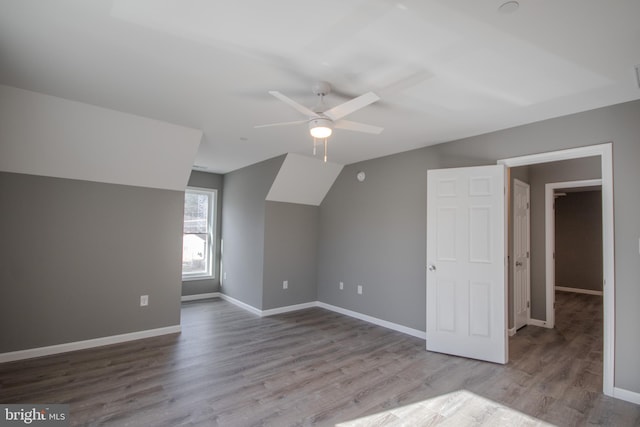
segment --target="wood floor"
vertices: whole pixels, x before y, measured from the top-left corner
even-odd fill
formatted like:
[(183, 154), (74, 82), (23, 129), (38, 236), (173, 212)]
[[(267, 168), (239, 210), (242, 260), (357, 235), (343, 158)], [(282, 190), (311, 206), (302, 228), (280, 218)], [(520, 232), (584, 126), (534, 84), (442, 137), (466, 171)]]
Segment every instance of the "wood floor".
[(183, 304), (182, 316), (183, 334), (156, 338), (19, 362), (0, 364), (0, 403), (69, 403), (72, 425), (159, 426), (356, 425), (534, 425), (581, 426), (585, 425), (640, 426), (640, 406), (602, 396), (602, 312), (601, 297), (558, 292), (557, 329), (551, 330), (529, 326), (520, 330), (510, 341), (511, 362), (505, 366), (426, 352), (422, 340), (318, 308), (264, 318), (257, 317), (220, 299)]

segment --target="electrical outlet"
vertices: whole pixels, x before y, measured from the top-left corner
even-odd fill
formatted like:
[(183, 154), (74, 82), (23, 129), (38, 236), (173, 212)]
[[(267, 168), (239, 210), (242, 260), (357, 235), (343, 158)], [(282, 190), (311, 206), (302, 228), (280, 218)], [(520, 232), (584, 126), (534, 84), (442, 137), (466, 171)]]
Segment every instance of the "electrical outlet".
[(288, 289), (288, 281), (286, 280), (284, 281), (283, 282), (283, 289)]
[(357, 288), (357, 293), (360, 295), (362, 295), (363, 291), (363, 287), (362, 285), (358, 285)]
[(343, 282), (339, 282), (339, 289), (342, 290), (344, 289), (344, 284)]
[(140, 306), (148, 306), (149, 302), (149, 296), (147, 295), (141, 295), (140, 298)]

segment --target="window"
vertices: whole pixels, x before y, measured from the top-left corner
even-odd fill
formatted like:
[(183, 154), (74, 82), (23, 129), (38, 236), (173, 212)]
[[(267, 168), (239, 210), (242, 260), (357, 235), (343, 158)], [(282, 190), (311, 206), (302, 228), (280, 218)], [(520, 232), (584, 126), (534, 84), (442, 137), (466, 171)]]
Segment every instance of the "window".
[(183, 280), (210, 278), (214, 278), (214, 269), (212, 264), (214, 259), (215, 225), (215, 210), (217, 190), (187, 188), (185, 192), (183, 236), (182, 275)]

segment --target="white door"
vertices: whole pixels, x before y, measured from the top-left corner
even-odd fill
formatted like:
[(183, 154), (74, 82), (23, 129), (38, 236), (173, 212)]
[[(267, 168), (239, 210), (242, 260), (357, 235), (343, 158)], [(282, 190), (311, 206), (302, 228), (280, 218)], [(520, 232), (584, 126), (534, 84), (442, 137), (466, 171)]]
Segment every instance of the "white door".
[(530, 205), (530, 189), (529, 185), (516, 179), (514, 180), (513, 203), (513, 238), (514, 252), (513, 261), (514, 311), (514, 325), (516, 330), (528, 324), (528, 320), (530, 316)]
[(506, 275), (505, 249), (506, 245), (505, 218), (505, 167), (501, 165), (477, 167), (433, 170), (428, 171), (427, 222), (427, 291), (426, 350), (500, 363), (508, 362)]

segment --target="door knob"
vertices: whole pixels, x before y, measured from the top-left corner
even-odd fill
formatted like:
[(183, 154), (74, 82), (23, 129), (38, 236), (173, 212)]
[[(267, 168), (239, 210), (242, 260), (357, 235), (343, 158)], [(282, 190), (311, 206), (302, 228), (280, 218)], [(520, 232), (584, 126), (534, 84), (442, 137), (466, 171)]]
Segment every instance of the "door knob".
[(515, 266), (522, 266), (523, 264), (522, 262), (518, 261), (516, 261)]
[(436, 271), (436, 266), (431, 264), (427, 266), (428, 270), (429, 271), (434, 272), (432, 271)]

